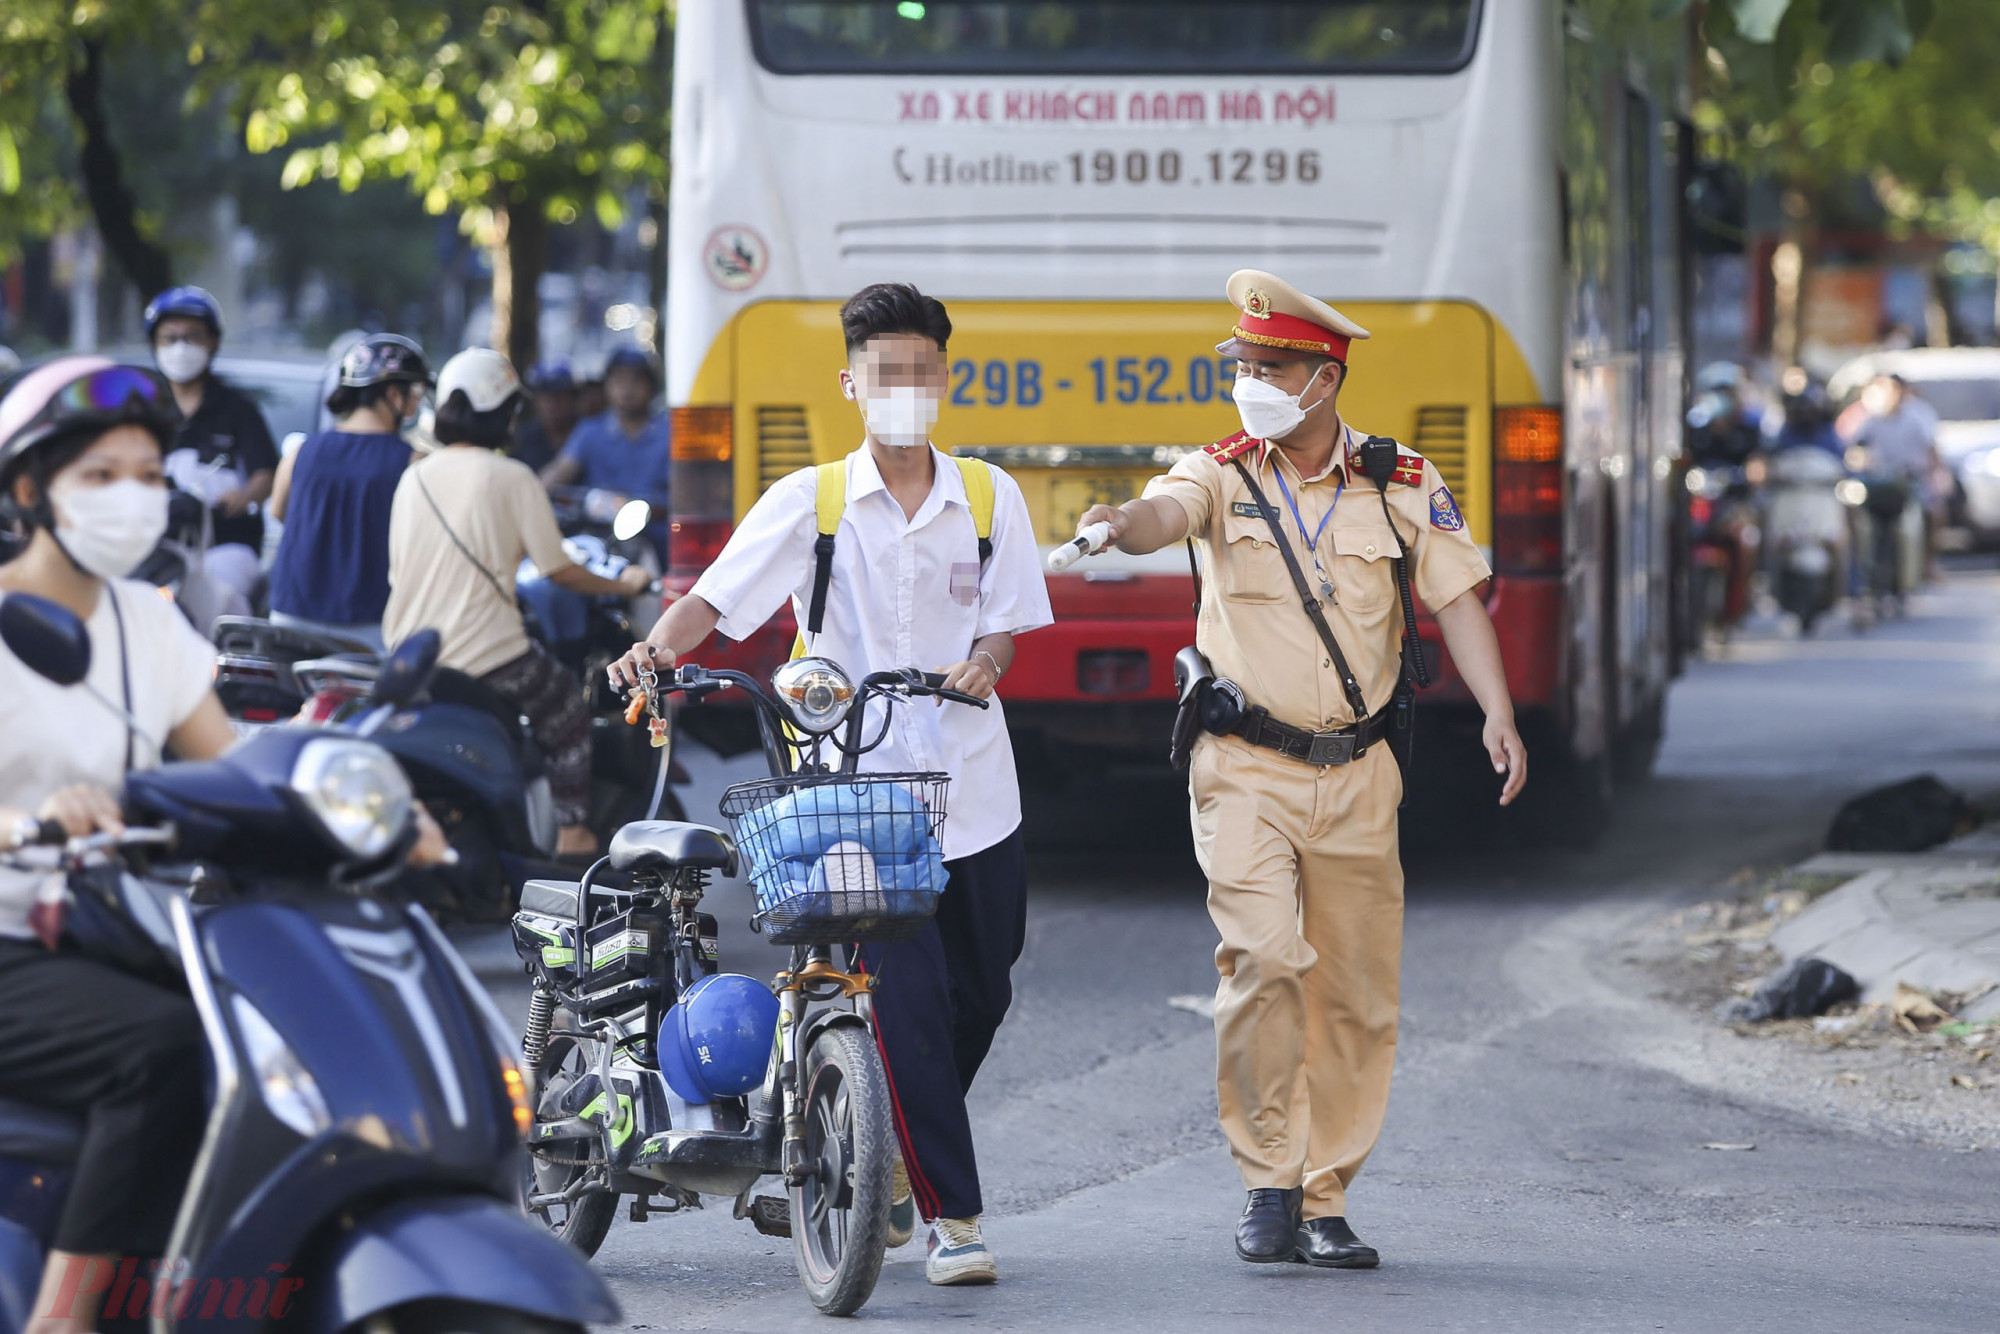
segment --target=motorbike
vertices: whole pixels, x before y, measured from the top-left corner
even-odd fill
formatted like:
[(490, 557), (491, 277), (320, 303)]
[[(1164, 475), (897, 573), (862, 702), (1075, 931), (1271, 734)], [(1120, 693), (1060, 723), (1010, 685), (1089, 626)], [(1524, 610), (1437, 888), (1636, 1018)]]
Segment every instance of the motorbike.
[[(379, 892), (417, 840), (412, 793), (398, 766), (372, 738), (393, 728), (436, 662), (436, 636), (414, 636), (383, 664), (364, 716), (340, 729), (277, 727), (241, 741), (218, 761), (177, 763), (127, 777), (125, 830), (65, 841), (60, 826), (44, 826), (40, 839), (71, 886), (72, 912), (86, 894), (115, 905), (127, 947), (188, 987), (206, 1033), (213, 1075), (208, 1123), (164, 1259), (115, 1288), (123, 1317), (150, 1315), (152, 1328), (445, 1331), (569, 1334), (619, 1317), (615, 1300), (586, 1263), (520, 1215), (521, 1138), (532, 1118), (533, 1095), (512, 1050), (512, 1032), (429, 915)], [(74, 1118), (7, 1101), (0, 1105), (0, 1310), (13, 1329), (24, 1325), (82, 1129)], [(84, 679), (91, 645), (80, 620), (53, 604), (19, 594), (0, 604), (0, 639), (30, 668), (63, 685)]]
[[(238, 733), (244, 735), (299, 717), (316, 693), (346, 685), (350, 696), (365, 696), (379, 668), (379, 655), (370, 645), (334, 634), (282, 626), (263, 619), (226, 616), (217, 619), (211, 636), (218, 650), (214, 688)], [(324, 707), (334, 707), (338, 702), (329, 697)], [(327, 721), (325, 716), (308, 720)]]
[[(870, 1298), (884, 1257), (894, 1153), (891, 1094), (871, 1028), (874, 980), (851, 957), (854, 943), (909, 938), (931, 917), (944, 877), (935, 835), (945, 817), (946, 774), (859, 773), (859, 759), (882, 740), (894, 705), (927, 696), (987, 707), (916, 669), (872, 674), (856, 684), (826, 659), (802, 658), (778, 669), (768, 691), (746, 674), (684, 665), (666, 678), (643, 672), (630, 716), (647, 715), (652, 737), (670, 743), (669, 701), (741, 688), (752, 704), (770, 777), (728, 788), (720, 806), (732, 829), (653, 819), (626, 826), (580, 881), (527, 884), (513, 939), (533, 984), (522, 1054), (542, 1090), (534, 1111), (524, 1195), (530, 1212), (587, 1255), (602, 1245), (621, 1197), (630, 1196), (633, 1221), (699, 1206), (703, 1195), (734, 1199), (733, 1213), (767, 1235), (791, 1235), (798, 1274), (812, 1303), (825, 1314), (850, 1315)], [(699, 909), (712, 875), (733, 875), (746, 860), (760, 905), (752, 926), (791, 954), (771, 984), (721, 970), (715, 919)], [(871, 702), (883, 703), (882, 732), (864, 742), (864, 720)], [(786, 1196), (755, 1196), (758, 1181), (781, 1176)]]
[(1850, 526), (1847, 510), (1854, 500), (1844, 465), (1837, 456), (1816, 446), (1803, 445), (1779, 450), (1770, 460), (1768, 471), (1769, 501), (1766, 525), (1778, 605), (1799, 620), (1802, 634), (1809, 635), (1818, 619), (1837, 604), (1844, 590), (1850, 550)]
[(1684, 478), (1688, 494), (1693, 578), (1692, 600), (1701, 637), (1727, 642), (1750, 608), (1752, 578), (1763, 533), (1748, 469), (1740, 465), (1717, 464), (1691, 467)]
[(167, 534), (131, 576), (153, 585), (177, 606), (202, 635), (209, 636), (222, 615), (227, 599), (226, 591), (207, 574), (206, 561), (213, 534), (212, 517), (201, 496), (177, 489), (169, 492), (169, 524)]
[[(476, 679), (448, 669), (436, 669), (423, 693), (376, 740), (400, 762), (422, 803), (439, 823), (459, 858), (454, 865), (408, 872), (406, 889), (449, 920), (505, 922), (521, 884), (532, 876), (553, 873), (557, 831), (554, 803), (540, 752), (514, 705)], [(271, 726), (281, 719), (314, 725), (339, 725), (364, 712), (382, 666), (375, 652), (356, 642), (244, 618), (224, 618), (218, 627), (217, 692), (240, 734)]]
[(1903, 614), (1907, 597), (1920, 583), (1924, 560), (1924, 511), (1918, 488), (1906, 477), (1871, 469), (1866, 447), (1852, 447), (1849, 461), (1858, 475), (1845, 484), (1854, 519), (1857, 566), (1855, 584), (1857, 624), (1865, 629), (1882, 619)]

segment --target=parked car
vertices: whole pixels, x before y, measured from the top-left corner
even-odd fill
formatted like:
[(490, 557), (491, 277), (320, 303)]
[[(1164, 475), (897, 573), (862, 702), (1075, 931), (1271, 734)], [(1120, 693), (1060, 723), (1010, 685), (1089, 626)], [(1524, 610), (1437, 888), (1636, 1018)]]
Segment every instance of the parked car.
[(1940, 416), (1936, 441), (1941, 459), (1950, 468), (1956, 482), (1951, 521), (1965, 526), (1980, 545), (2000, 545), (2000, 348), (1921, 348), (1866, 354), (1847, 363), (1829, 380), (1829, 394), (1840, 404), (1852, 400), (1876, 375), (1893, 374), (1902, 377)]

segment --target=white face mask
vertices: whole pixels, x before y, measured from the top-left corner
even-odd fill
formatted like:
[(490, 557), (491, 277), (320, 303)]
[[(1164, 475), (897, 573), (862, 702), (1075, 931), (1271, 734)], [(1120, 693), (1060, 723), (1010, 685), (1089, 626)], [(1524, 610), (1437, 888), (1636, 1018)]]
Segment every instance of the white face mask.
[(56, 516), (54, 536), (75, 564), (88, 573), (106, 579), (125, 577), (154, 550), (168, 526), (168, 490), (130, 478), (99, 486), (76, 484), (51, 486), (49, 497)]
[(1250, 376), (1238, 377), (1232, 392), (1244, 429), (1249, 435), (1262, 440), (1280, 440), (1302, 424), (1309, 409), (1301, 406), (1300, 400), (1305, 389), (1309, 389), (1319, 373), (1317, 368), (1299, 395), (1288, 394), (1276, 386)]
[(155, 360), (160, 370), (169, 380), (177, 384), (188, 384), (200, 378), (206, 370), (212, 354), (208, 348), (193, 342), (176, 339), (165, 343), (155, 349)]
[(891, 386), (886, 391), (886, 396), (872, 396), (862, 401), (863, 412), (870, 434), (882, 443), (897, 447), (912, 448), (927, 445), (930, 430), (938, 420), (941, 406), (939, 399), (927, 389), (916, 386)]

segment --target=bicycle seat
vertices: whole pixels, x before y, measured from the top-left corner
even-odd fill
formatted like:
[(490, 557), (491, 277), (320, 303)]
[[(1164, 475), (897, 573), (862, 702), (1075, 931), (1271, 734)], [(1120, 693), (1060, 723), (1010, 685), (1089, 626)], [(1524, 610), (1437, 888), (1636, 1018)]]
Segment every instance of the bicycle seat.
[(613, 838), (607, 853), (612, 869), (634, 872), (664, 872), (677, 869), (720, 870), (728, 875), (736, 874), (739, 862), (736, 845), (728, 835), (708, 826), (676, 821), (642, 821), (625, 825)]
[(0, 1097), (0, 1158), (13, 1158), (53, 1165), (65, 1164), (74, 1160), (82, 1135), (82, 1121), (64, 1112)]

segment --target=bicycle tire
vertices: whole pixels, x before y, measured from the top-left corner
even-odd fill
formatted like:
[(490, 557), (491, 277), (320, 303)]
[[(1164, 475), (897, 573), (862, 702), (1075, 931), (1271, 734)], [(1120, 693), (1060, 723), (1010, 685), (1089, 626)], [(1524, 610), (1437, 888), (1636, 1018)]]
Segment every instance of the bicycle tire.
[[(542, 1222), (551, 1233), (589, 1258), (600, 1248), (615, 1218), (618, 1196), (610, 1193), (589, 1193), (576, 1198), (559, 1221), (553, 1209), (527, 1209), (529, 1216)], [(570, 1052), (581, 1050), (584, 1039), (557, 1033), (550, 1038), (535, 1075), (535, 1087), (541, 1089), (540, 1108), (549, 1107), (574, 1080), (551, 1079), (561, 1073)], [(558, 1189), (575, 1179), (577, 1172), (561, 1173), (559, 1163), (524, 1152), (523, 1185), (523, 1204), (531, 1192)], [(585, 1141), (573, 1141), (583, 1147), (586, 1155), (598, 1147)]]
[(793, 1246), (798, 1273), (815, 1308), (828, 1315), (852, 1315), (868, 1301), (879, 1277), (889, 1232), (894, 1136), (887, 1080), (876, 1048), (866, 1029), (842, 1024), (820, 1032), (801, 1062), (800, 1088), (806, 1123), (806, 1162), (816, 1170), (805, 1182), (789, 1187)]

